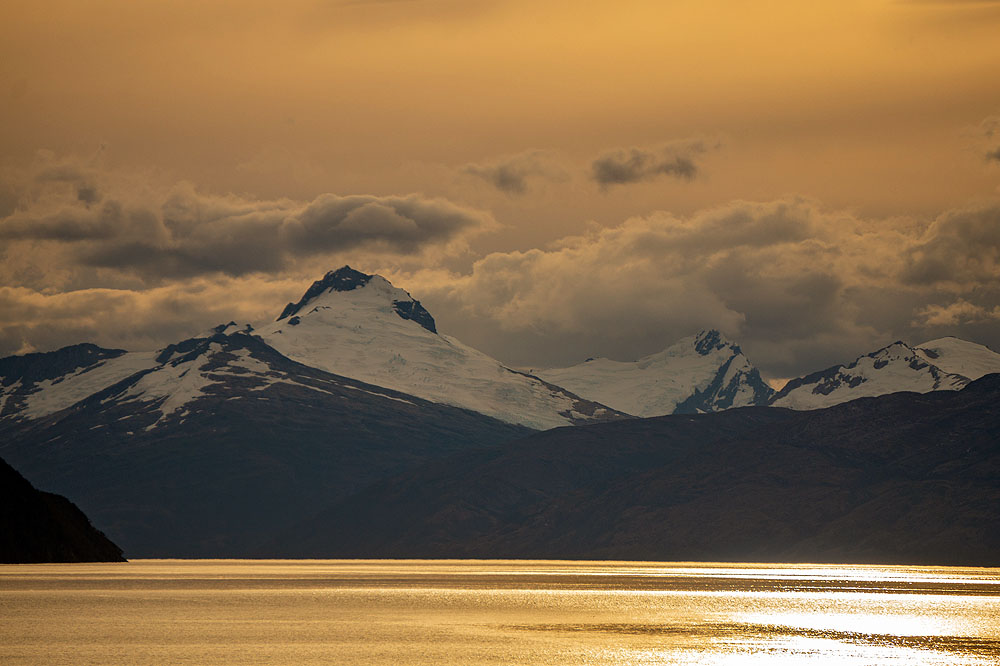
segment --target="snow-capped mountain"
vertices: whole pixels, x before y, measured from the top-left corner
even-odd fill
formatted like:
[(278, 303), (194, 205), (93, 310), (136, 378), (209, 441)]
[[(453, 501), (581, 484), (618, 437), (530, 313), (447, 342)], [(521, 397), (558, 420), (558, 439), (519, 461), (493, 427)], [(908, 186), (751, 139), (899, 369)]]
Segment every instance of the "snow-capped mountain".
[(359, 392), (413, 405), (405, 397), (348, 379), (310, 371), (289, 362), (253, 334), (251, 325), (241, 327), (231, 324), (217, 327), (208, 337), (194, 338), (166, 347), (154, 359), (157, 364), (104, 389), (97, 397), (101, 404), (128, 408), (129, 422), (148, 431), (164, 425), (172, 418), (181, 422), (194, 411), (199, 409), (203, 398), (234, 400), (269, 400), (263, 391), (273, 385), (280, 384), (329, 395), (333, 385), (342, 390)]
[(320, 370), (440, 403), (468, 409), (511, 423), (539, 429), (627, 417), (603, 405), (586, 400), (534, 376), (508, 369), (492, 358), (437, 332), (433, 316), (406, 292), (377, 275), (365, 275), (346, 266), (315, 282), (297, 303), (288, 304), (277, 321), (261, 324), (259, 329), (231, 322), (157, 352), (128, 352), (83, 344), (48, 352), (0, 359), (0, 420), (20, 421), (45, 418), (130, 378), (128, 392), (115, 394), (112, 399), (133, 402), (140, 412), (155, 402), (159, 418), (146, 426), (153, 427), (175, 414), (183, 414), (185, 405), (201, 396), (225, 389), (228, 379), (238, 375), (244, 382), (256, 372), (260, 386), (283, 380), (242, 351), (226, 350), (236, 339), (266, 355), (265, 349)]
[(1000, 355), (985, 346), (950, 336), (926, 342), (915, 347), (915, 351), (929, 363), (948, 373), (962, 376), (974, 381), (987, 374), (1000, 373)]
[(862, 397), (871, 397), (903, 391), (923, 393), (938, 390), (959, 390), (973, 380), (993, 372), (1000, 372), (1000, 355), (983, 346), (956, 338), (943, 338), (912, 347), (900, 341), (858, 358), (850, 364), (836, 366), (789, 381), (772, 399), (771, 405), (800, 410), (818, 409)]
[(129, 353), (119, 349), (105, 349), (88, 343), (63, 348), (52, 352), (34, 353), (0, 359), (0, 419), (20, 420), (41, 418), (67, 408), (93, 394), (135, 373), (156, 366), (156, 352), (139, 352)]
[[(470, 411), (431, 402), (299, 364), (281, 355), (244, 326), (230, 325), (164, 348), (143, 368), (62, 409), (28, 417), (12, 414), (0, 420), (0, 455), (41, 487), (69, 497), (130, 556), (250, 556), (258, 544), (277, 538), (288, 523), (389, 474), (399, 473), (423, 462), (516, 439), (533, 431)], [(118, 351), (90, 348), (41, 356), (54, 373), (60, 360), (65, 379), (40, 390), (39, 396), (85, 374), (68, 357), (74, 353), (100, 373), (99, 362), (123, 358)]]
[(568, 368), (544, 370), (537, 373), (540, 377), (585, 397), (633, 415), (647, 417), (678, 413), (694, 413), (718, 411), (734, 407), (767, 404), (773, 393), (739, 347), (725, 339), (718, 330), (707, 330), (679, 341), (663, 351), (632, 362), (620, 362), (604, 358), (592, 359)]
[(505, 421), (539, 429), (624, 417), (614, 411), (534, 376), (507, 368), (498, 361), (436, 330), (434, 319), (420, 303), (379, 275), (367, 275), (345, 266), (314, 283), (297, 303), (289, 303), (276, 321), (258, 325), (256, 333), (279, 352), (300, 363), (436, 402), (465, 408)]
[(53, 352), (0, 359), (0, 395), (1, 415), (15, 421), (39, 420), (82, 403), (98, 400), (103, 409), (126, 406), (132, 423), (142, 423), (145, 430), (152, 430), (172, 418), (183, 419), (202, 398), (213, 396), (233, 400), (245, 399), (248, 393), (258, 393), (277, 382), (328, 394), (330, 384), (399, 401), (406, 399), (345, 378), (317, 377), (328, 373), (291, 373), (281, 366), (293, 365), (254, 335), (251, 325), (238, 326), (233, 322), (217, 327), (201, 336), (170, 345), (158, 352), (127, 353), (121, 350), (110, 350), (87, 344), (72, 346)]

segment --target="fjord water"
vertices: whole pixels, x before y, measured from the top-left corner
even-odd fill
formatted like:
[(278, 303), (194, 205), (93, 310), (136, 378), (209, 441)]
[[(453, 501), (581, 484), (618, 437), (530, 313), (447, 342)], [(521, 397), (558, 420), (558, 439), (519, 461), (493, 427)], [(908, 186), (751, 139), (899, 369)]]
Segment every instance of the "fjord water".
[(143, 560), (120, 564), (0, 565), (0, 664), (395, 664), (528, 664), (565, 665), (801, 663), (806, 658), (832, 664), (994, 664), (1000, 662), (1000, 569), (936, 567), (534, 561), (191, 561)]

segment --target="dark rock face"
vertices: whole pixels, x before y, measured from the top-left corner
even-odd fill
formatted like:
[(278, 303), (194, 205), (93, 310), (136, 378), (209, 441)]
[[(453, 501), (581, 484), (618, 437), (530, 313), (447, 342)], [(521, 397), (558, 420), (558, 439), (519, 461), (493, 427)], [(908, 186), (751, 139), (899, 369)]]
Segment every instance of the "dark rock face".
[(0, 563), (89, 562), (125, 562), (121, 550), (104, 535), (92, 526), (86, 516), (71, 502), (62, 496), (39, 491), (4, 461), (0, 458)]
[(371, 486), (285, 534), (282, 546), (296, 556), (339, 557), (479, 557), (904, 563), (997, 566), (1000, 562), (1000, 375), (990, 375), (957, 392), (903, 393), (859, 400), (812, 412), (755, 407), (691, 416), (671, 416), (550, 430), (500, 448), (462, 454)]
[[(724, 347), (725, 345), (722, 341), (720, 331), (714, 330), (704, 331), (698, 338), (695, 343), (695, 348), (698, 353), (703, 356), (707, 355), (713, 351)], [(740, 348), (734, 346), (734, 350), (738, 353)]]
[(734, 360), (738, 357), (734, 354), (719, 370), (711, 383), (703, 390), (696, 390), (685, 400), (678, 404), (673, 414), (693, 414), (726, 410), (732, 407), (739, 392), (746, 387), (753, 389), (753, 405), (767, 405), (774, 393), (773, 389), (764, 382), (756, 368), (752, 368), (749, 372), (742, 370), (736, 373), (727, 381), (726, 377)]
[(742, 353), (741, 348), (737, 345), (725, 342), (719, 331), (713, 329), (701, 332), (695, 341), (695, 351), (704, 357), (715, 351), (729, 348), (731, 356), (719, 369), (711, 383), (702, 390), (696, 390), (686, 399), (678, 404), (674, 410), (673, 414), (691, 414), (720, 411), (732, 408), (738, 394), (747, 388), (751, 389), (754, 396), (751, 405), (766, 405), (771, 401), (774, 391), (761, 377), (756, 368), (740, 369), (727, 379), (732, 365)]
[(283, 319), (296, 314), (312, 299), (328, 291), (349, 291), (364, 286), (371, 280), (372, 276), (360, 272), (345, 266), (335, 271), (328, 272), (323, 278), (313, 283), (297, 303), (288, 303), (277, 320)]
[(393, 309), (402, 319), (414, 321), (430, 332), (437, 333), (434, 319), (427, 310), (423, 308), (419, 301), (414, 300), (412, 301), (393, 301)]

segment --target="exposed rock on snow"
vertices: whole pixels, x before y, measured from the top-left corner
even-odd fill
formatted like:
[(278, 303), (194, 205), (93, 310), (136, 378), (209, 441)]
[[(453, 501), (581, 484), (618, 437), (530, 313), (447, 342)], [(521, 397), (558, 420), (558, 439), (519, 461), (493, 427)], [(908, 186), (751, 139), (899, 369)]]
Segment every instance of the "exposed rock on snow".
[(539, 376), (583, 396), (630, 414), (645, 417), (677, 413), (711, 412), (741, 406), (766, 404), (773, 392), (765, 383), (739, 347), (725, 339), (719, 331), (708, 330), (679, 341), (663, 351), (632, 362), (620, 362), (603, 358), (591, 359), (573, 367), (538, 371)]

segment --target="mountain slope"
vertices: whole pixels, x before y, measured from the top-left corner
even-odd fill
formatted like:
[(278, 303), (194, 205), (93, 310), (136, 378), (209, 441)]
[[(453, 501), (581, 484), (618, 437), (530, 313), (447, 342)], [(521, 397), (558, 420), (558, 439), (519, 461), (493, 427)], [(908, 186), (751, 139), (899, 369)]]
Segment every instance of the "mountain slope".
[(277, 321), (259, 325), (257, 331), (265, 341), (286, 356), (307, 365), (444, 404), (465, 408), (508, 422), (539, 429), (618, 418), (625, 416), (526, 373), (514, 372), (492, 358), (438, 332), (432, 316), (404, 290), (394, 287), (381, 276), (363, 274), (346, 266), (313, 283), (299, 302), (287, 305)]
[(539, 376), (583, 396), (627, 413), (643, 417), (657, 416), (674, 413), (694, 413), (718, 411), (734, 407), (767, 404), (773, 393), (737, 345), (730, 343), (717, 330), (709, 330), (681, 340), (663, 351), (632, 362), (618, 362), (603, 358), (590, 360), (572, 367), (539, 371)]
[(970, 380), (978, 379), (987, 374), (1000, 372), (1000, 355), (984, 346), (954, 337), (944, 337), (915, 346), (916, 353), (930, 363), (947, 373), (963, 376)]
[(37, 490), (4, 460), (0, 459), (0, 563), (93, 562), (107, 562), (124, 561), (121, 550), (93, 526), (82, 512), (65, 497)]
[(860, 357), (848, 365), (839, 365), (789, 381), (771, 400), (771, 405), (799, 410), (819, 409), (862, 397), (872, 397), (902, 391), (926, 392), (940, 390), (957, 390), (968, 384), (969, 377), (947, 372), (928, 359), (934, 350), (921, 351), (898, 341), (888, 346)]
[(0, 358), (0, 418), (20, 420), (38, 418), (60, 411), (134, 373), (155, 365), (154, 352), (127, 353), (123, 350), (102, 348), (92, 344), (84, 343), (63, 348), (56, 351)]
[(229, 325), (208, 337), (191, 339), (166, 348), (156, 356), (153, 367), (135, 373), (65, 409), (36, 419), (0, 421), (0, 453), (43, 487), (69, 496), (132, 557), (240, 557), (275, 535), (280, 528), (387, 475), (463, 449), (495, 445), (531, 431), (464, 410), (433, 403), (305, 366), (286, 358), (245, 329)]
[(860, 400), (810, 413), (771, 408), (746, 408), (705, 415), (673, 416), (545, 431), (499, 449), (465, 453), (376, 484), (290, 531), (282, 542), (286, 552), (312, 557), (491, 557), (856, 562), (999, 565), (1000, 552), (1000, 375), (990, 375), (957, 392), (905, 393)]

